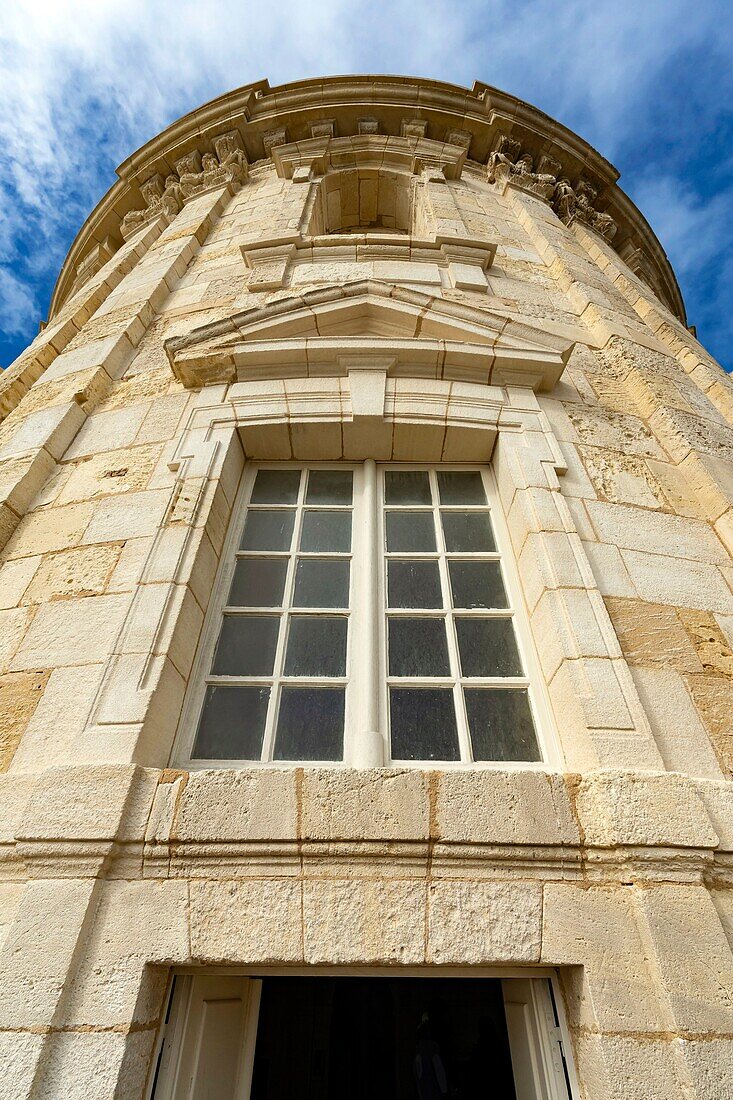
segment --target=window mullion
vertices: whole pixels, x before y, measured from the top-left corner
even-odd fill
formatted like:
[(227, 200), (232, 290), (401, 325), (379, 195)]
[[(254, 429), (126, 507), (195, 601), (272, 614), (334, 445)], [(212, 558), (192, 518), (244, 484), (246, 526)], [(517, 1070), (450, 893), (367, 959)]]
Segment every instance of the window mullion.
[(378, 519), (377, 472), (376, 461), (369, 459), (363, 463), (361, 489), (358, 495), (354, 518), (358, 526), (357, 553), (354, 557), (354, 601), (352, 612), (351, 662), (353, 694), (350, 762), (357, 767), (382, 767), (385, 761), (385, 743), (379, 720), (380, 670), (379, 640), (381, 605), (379, 526)]

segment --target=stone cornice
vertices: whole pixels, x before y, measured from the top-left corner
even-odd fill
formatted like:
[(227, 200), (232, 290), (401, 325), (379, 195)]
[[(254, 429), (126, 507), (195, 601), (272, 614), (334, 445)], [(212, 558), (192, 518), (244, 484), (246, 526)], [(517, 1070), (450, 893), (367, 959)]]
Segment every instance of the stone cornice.
[(277, 149), (287, 144), (357, 135), (393, 135), (413, 143), (450, 146), (455, 164), (465, 160), (467, 168), (482, 169), (503, 134), (512, 138), (539, 163), (544, 157), (556, 163), (576, 191), (586, 183), (595, 193), (593, 206), (617, 225), (612, 245), (623, 256), (643, 256), (640, 266), (670, 309), (684, 322), (684, 306), (669, 260), (645, 219), (617, 185), (618, 171), (581, 138), (530, 105), (478, 81), (471, 90), (436, 81), (387, 76), (349, 76), (303, 81), (272, 88), (266, 79), (222, 96), (181, 118), (138, 150), (117, 169), (119, 178), (82, 226), (64, 263), (54, 291), (49, 316), (53, 317), (69, 294), (91, 254), (121, 244), (120, 225), (127, 214), (151, 205), (142, 189), (159, 176), (154, 202), (175, 206), (183, 200), (174, 186), (164, 201), (166, 179), (180, 175), (178, 168), (184, 158), (208, 157), (212, 168), (218, 140), (228, 134), (238, 136), (246, 163), (278, 158)]

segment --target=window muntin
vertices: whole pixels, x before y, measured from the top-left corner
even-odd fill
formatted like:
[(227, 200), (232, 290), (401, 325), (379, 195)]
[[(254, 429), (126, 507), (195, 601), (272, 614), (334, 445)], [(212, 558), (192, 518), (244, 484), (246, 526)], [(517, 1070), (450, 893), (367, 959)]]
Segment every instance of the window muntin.
[(381, 478), (384, 527), (387, 710), (392, 761), (461, 761), (540, 760), (540, 755), (529, 697), (529, 681), (525, 674), (492, 521), (484, 473), (477, 470), (406, 470), (386, 467)]
[(245, 513), (229, 536), (219, 584), (222, 599), (212, 608), (186, 725), (196, 730), (190, 758), (196, 762), (358, 761), (364, 766), (395, 763), (487, 764), (511, 760), (528, 767), (542, 759), (534, 724), (537, 704), (527, 670), (522, 620), (511, 599), (516, 587), (512, 560), (502, 560), (503, 517), (490, 507), (495, 493), (489, 469), (377, 466), (373, 463), (302, 468), (273, 464), (248, 469), (244, 494)]
[(302, 760), (338, 760), (342, 758), (347, 676), (347, 659), (351, 595), (351, 564), (354, 471), (347, 469), (260, 468), (255, 475), (230, 577), (225, 578), (228, 587), (191, 758), (195, 759)]

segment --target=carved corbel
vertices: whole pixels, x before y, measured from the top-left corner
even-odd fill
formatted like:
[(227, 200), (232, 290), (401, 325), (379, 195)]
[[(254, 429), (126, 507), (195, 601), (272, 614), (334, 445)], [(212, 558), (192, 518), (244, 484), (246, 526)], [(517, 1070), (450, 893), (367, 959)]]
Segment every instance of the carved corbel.
[(287, 271), (295, 255), (297, 236), (271, 242), (258, 242), (255, 246), (243, 247), (242, 252), (245, 263), (250, 271), (247, 282), (247, 289), (253, 293), (278, 289), (284, 285)]

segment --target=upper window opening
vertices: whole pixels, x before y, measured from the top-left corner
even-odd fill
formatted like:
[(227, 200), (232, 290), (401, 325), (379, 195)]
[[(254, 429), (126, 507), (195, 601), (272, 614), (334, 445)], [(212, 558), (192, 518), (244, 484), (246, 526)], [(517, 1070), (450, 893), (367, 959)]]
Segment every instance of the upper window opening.
[(374, 169), (351, 169), (327, 173), (320, 182), (308, 230), (309, 234), (314, 236), (338, 233), (361, 233), (371, 231), (406, 234), (411, 232), (412, 214), (412, 177), (397, 172)]
[(378, 467), (373, 462), (352, 466), (296, 468), (288, 466), (253, 468), (247, 474), (242, 511), (238, 511), (207, 628), (188, 722), (195, 727), (192, 760), (305, 761), (364, 760), (362, 740), (372, 745), (365, 757), (378, 763), (540, 761), (535, 702), (527, 664), (529, 645), (500, 546), (491, 475), (487, 469)]

